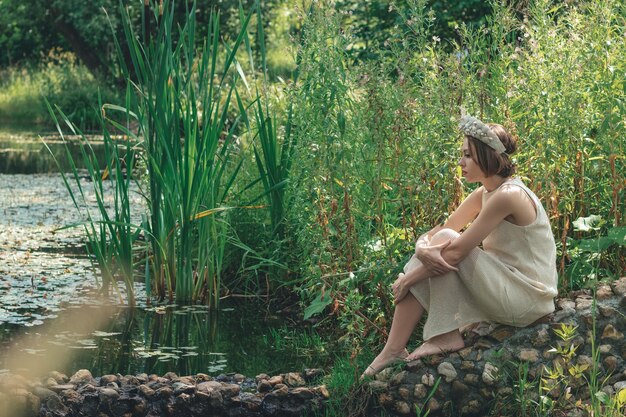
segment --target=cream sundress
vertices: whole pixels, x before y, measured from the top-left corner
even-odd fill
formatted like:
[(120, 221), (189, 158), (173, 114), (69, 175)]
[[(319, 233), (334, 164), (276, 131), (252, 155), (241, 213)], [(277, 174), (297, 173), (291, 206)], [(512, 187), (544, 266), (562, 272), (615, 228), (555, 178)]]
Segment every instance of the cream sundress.
[[(517, 178), (512, 178), (505, 181), (498, 189), (505, 184), (522, 188), (532, 200), (536, 208), (536, 219), (528, 226), (519, 226), (504, 220), (483, 240), (482, 249), (476, 248), (457, 265), (459, 272), (449, 272), (440, 276), (426, 279), (411, 287), (410, 291), (428, 312), (428, 317), (424, 327), (423, 340), (483, 321), (490, 321), (514, 326), (523, 327), (554, 311), (554, 298), (557, 294), (556, 248), (548, 217), (538, 197)], [(406, 273), (421, 264), (414, 254), (404, 268)], [(490, 194), (495, 193), (497, 189), (490, 192), (485, 191), (482, 197), (483, 205)]]

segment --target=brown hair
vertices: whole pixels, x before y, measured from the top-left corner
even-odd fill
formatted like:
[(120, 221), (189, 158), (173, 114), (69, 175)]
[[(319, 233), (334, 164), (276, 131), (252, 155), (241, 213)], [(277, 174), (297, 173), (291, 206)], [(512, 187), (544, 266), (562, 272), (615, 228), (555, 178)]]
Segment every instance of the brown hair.
[(498, 136), (505, 148), (505, 153), (500, 154), (488, 145), (471, 136), (467, 135), (471, 156), (486, 176), (499, 175), (506, 178), (511, 176), (516, 172), (516, 167), (510, 157), (517, 150), (517, 139), (513, 136), (502, 126), (498, 124), (490, 123), (488, 125), (493, 132)]

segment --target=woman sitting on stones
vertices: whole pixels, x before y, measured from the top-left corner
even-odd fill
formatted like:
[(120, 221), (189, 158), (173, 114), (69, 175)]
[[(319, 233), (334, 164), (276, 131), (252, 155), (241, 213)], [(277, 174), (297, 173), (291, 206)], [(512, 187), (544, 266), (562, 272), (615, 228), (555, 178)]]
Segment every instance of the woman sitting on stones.
[[(489, 321), (520, 327), (526, 326), (554, 310), (554, 298), (557, 294), (556, 249), (548, 217), (537, 196), (517, 178), (513, 178), (515, 167), (510, 157), (516, 151), (516, 140), (500, 124), (485, 124), (472, 116), (462, 116), (459, 129), (465, 135), (459, 164), (466, 182), (480, 182), (481, 186), (471, 193), (443, 224), (432, 229), (417, 240), (414, 254), (392, 285), (396, 307), (388, 339), (382, 351), (366, 369), (363, 376), (371, 376), (397, 360), (415, 360), (424, 356), (460, 350), (465, 346), (460, 329), (478, 322)], [(423, 332), (423, 343), (410, 354), (405, 348), (410, 336), (426, 310), (428, 315)]]

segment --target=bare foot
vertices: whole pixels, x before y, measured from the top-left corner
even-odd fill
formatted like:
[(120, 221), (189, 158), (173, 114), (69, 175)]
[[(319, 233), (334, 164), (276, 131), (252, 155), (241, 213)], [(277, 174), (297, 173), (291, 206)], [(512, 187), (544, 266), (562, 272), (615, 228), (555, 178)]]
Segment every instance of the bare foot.
[(458, 351), (465, 347), (463, 339), (458, 330), (454, 330), (454, 331), (434, 337), (425, 342), (404, 359), (407, 361), (412, 361), (427, 356)]
[(405, 360), (409, 353), (405, 348), (398, 354), (389, 354), (383, 350), (366, 369), (363, 373), (360, 378), (361, 380), (367, 377), (374, 376), (385, 368), (396, 362), (400, 361)]

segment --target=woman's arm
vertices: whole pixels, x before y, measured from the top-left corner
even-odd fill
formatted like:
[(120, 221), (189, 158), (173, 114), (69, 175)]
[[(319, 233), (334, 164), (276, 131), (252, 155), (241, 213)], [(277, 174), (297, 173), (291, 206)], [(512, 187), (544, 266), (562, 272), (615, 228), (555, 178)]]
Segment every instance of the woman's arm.
[(430, 240), (435, 233), (444, 228), (448, 228), (460, 232), (468, 224), (473, 221), (481, 210), (483, 187), (481, 186), (472, 192), (447, 219), (442, 225), (438, 225), (419, 237), (416, 243), (416, 254), (420, 248), (429, 246)]
[(476, 218), (464, 232), (457, 238), (452, 241), (441, 253), (444, 260), (451, 265), (456, 265), (468, 255), (472, 249), (476, 248), (496, 227), (500, 223), (508, 216), (514, 213), (517, 206), (527, 204), (518, 191), (508, 188), (502, 188), (487, 201)]

